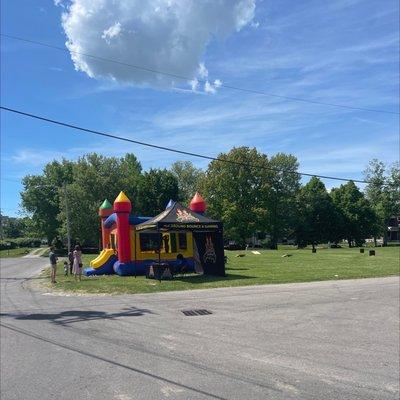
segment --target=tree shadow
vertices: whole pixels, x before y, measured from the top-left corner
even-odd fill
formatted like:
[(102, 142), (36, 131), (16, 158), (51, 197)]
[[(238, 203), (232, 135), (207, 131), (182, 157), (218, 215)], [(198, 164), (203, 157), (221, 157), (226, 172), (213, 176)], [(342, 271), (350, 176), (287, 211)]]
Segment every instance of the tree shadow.
[(19, 320), (46, 320), (59, 325), (66, 325), (71, 323), (103, 319), (114, 319), (122, 317), (135, 317), (154, 313), (150, 310), (133, 307), (129, 308), (126, 308), (119, 312), (109, 313), (103, 311), (85, 310), (87, 311), (77, 310), (64, 311), (57, 313), (27, 313), (23, 314), (15, 313), (0, 313), (0, 317), (10, 317)]

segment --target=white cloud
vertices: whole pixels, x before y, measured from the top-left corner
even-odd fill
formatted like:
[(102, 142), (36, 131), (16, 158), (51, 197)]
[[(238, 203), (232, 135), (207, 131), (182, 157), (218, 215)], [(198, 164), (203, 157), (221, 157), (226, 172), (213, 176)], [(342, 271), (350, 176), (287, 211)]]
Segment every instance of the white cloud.
[(213, 85), (207, 80), (204, 85), (204, 89), (206, 93), (215, 93), (216, 90), (215, 89)]
[(221, 87), (222, 85), (222, 81), (220, 79), (216, 79), (215, 81), (214, 79), (214, 87), (217, 88)]
[[(121, 83), (144, 85), (160, 88), (177, 87), (176, 78), (94, 59), (73, 52), (90, 54), (100, 57), (119, 61), (190, 78), (194, 83), (196, 78), (208, 79), (208, 71), (202, 60), (210, 41), (214, 39), (223, 39), (247, 25), (253, 20), (255, 9), (255, 0), (185, 0), (121, 0), (117, 1), (95, 0), (71, 0), (62, 16), (62, 25), (68, 40), (66, 46), (71, 52), (71, 57), (77, 70), (85, 72), (89, 77), (111, 79)], [(209, 83), (212, 93), (218, 85)]]
[(199, 85), (199, 82), (197, 78), (195, 78), (189, 82), (191, 86), (192, 91), (196, 91)]
[[(225, 98), (222, 102), (218, 101), (216, 105), (201, 102), (191, 104), (186, 107), (160, 113), (152, 117), (151, 122), (155, 131), (165, 130), (169, 132), (176, 130), (194, 130), (205, 127), (208, 131), (212, 132), (212, 128), (220, 126), (229, 132), (233, 126), (237, 126), (240, 123), (248, 123), (243, 131), (244, 135), (248, 135), (250, 128), (259, 129), (261, 134), (266, 134), (262, 128), (265, 124), (278, 123), (277, 121), (273, 121), (273, 116), (280, 116), (285, 115), (286, 129), (290, 116), (298, 115), (295, 112), (298, 106), (296, 103), (286, 103), (268, 100), (262, 103), (256, 98), (248, 100), (244, 102), (240, 99), (236, 99), (230, 100)], [(226, 129), (227, 124), (232, 124)], [(296, 126), (300, 123), (296, 120)], [(300, 117), (304, 118), (303, 113)], [(211, 132), (210, 136), (214, 136)]]
[(207, 80), (204, 85), (204, 90), (207, 94), (208, 93), (214, 94), (219, 87), (221, 87), (222, 83), (223, 82), (219, 79), (217, 79), (213, 81), (215, 82), (213, 83), (211, 83)]
[(198, 75), (199, 77), (204, 79), (208, 77), (208, 71), (204, 64), (205, 63), (200, 63), (199, 66), (198, 71)]
[(110, 39), (117, 37), (121, 32), (121, 24), (118, 22), (117, 22), (111, 26), (107, 29), (104, 30), (102, 35), (101, 37), (107, 41), (109, 43), (110, 43)]

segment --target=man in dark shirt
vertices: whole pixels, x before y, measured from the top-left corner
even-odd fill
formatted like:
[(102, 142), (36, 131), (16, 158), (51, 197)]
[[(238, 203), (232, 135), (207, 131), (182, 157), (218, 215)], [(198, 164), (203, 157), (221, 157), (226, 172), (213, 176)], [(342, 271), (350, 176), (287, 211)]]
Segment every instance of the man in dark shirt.
[(58, 259), (55, 253), (54, 252), (54, 248), (52, 245), (50, 248), (49, 258), (51, 267), (51, 283), (56, 283), (55, 278), (56, 278), (56, 274), (57, 262)]

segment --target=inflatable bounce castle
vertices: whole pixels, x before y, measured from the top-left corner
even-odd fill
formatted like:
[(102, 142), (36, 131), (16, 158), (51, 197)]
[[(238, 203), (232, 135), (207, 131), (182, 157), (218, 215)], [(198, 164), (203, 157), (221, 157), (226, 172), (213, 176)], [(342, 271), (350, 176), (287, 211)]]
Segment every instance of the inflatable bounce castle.
[(222, 222), (205, 217), (206, 203), (197, 192), (187, 208), (177, 202), (170, 200), (163, 212), (152, 218), (131, 215), (132, 208), (131, 200), (121, 191), (112, 206), (108, 200), (104, 200), (99, 209), (99, 214), (101, 221), (102, 243), (103, 249), (97, 258), (91, 261), (90, 267), (84, 270), (85, 276), (109, 274), (117, 274), (121, 276), (135, 275), (143, 275), (151, 264), (163, 262), (173, 266), (180, 262), (185, 261), (186, 270), (201, 272), (205, 274), (225, 276)]

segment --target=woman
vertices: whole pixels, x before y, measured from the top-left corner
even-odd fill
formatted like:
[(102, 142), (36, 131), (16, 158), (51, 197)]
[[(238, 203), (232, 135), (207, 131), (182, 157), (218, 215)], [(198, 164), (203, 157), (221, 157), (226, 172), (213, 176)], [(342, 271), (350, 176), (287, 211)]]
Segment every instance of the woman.
[(79, 281), (81, 281), (82, 269), (83, 264), (82, 263), (82, 254), (81, 249), (79, 245), (76, 245), (74, 249), (73, 255), (74, 259), (73, 264), (73, 271), (75, 279), (76, 282), (77, 278), (78, 277), (79, 277)]

